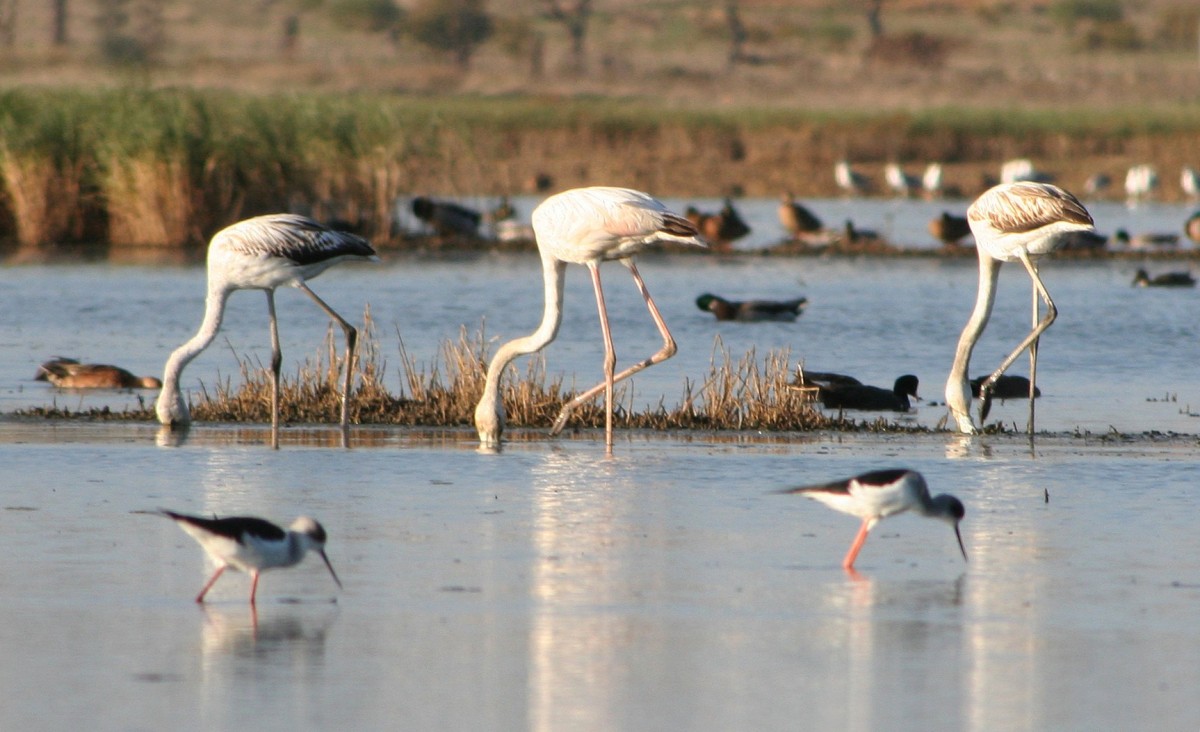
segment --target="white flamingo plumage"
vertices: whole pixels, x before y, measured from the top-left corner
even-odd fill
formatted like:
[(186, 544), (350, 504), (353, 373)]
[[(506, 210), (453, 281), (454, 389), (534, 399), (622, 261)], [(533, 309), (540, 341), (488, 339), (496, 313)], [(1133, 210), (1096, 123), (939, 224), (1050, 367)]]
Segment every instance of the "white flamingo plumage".
[(163, 385), (155, 410), (161, 424), (175, 427), (191, 423), (190, 411), (179, 386), (179, 378), (184, 368), (210, 344), (221, 326), (227, 299), (235, 290), (256, 289), (266, 291), (272, 347), (272, 447), (278, 448), (280, 367), (282, 363), (274, 299), (274, 289), (284, 285), (296, 287), (312, 298), (344, 331), (347, 344), (341, 410), (341, 425), (344, 445), (348, 436), (348, 401), (357, 331), (304, 283), (336, 263), (347, 260), (379, 261), (375, 251), (365, 239), (351, 233), (336, 231), (304, 216), (289, 214), (271, 214), (240, 221), (218, 232), (211, 240), (207, 255), (207, 290), (205, 314), (198, 332), (170, 355), (164, 370)]
[[(606, 447), (612, 449), (613, 384), (674, 355), (677, 346), (631, 258), (652, 243), (670, 241), (704, 247), (696, 226), (647, 194), (634, 190), (611, 187), (593, 187), (568, 190), (547, 199), (532, 212), (532, 223), (542, 262), (545, 302), (542, 323), (531, 335), (512, 340), (499, 348), (488, 369), (485, 386), (473, 416), (482, 445), (497, 446), (500, 442), (505, 417), (499, 386), (504, 369), (514, 358), (539, 351), (555, 339), (561, 320), (566, 264), (571, 263), (585, 265), (591, 274), (605, 346), (604, 381), (574, 398), (562, 408), (550, 432), (557, 435), (574, 409), (604, 391), (606, 396)], [(616, 360), (599, 272), (601, 262), (618, 260), (628, 268), (664, 340), (660, 351), (614, 375)]]
[[(981, 420), (987, 417), (993, 385), (1023, 350), (1029, 348), (1031, 361), (1029, 433), (1034, 429), (1033, 391), (1035, 387), (1038, 337), (1056, 318), (1057, 310), (1038, 274), (1035, 260), (1059, 247), (1064, 239), (1081, 232), (1094, 232), (1094, 223), (1090, 214), (1075, 196), (1049, 183), (1017, 182), (997, 185), (984, 193), (968, 208), (968, 220), (977, 244), (979, 267), (979, 286), (974, 310), (960, 337), (946, 387), (947, 404), (959, 430), (970, 435), (977, 431), (970, 414), (972, 393), (968, 377), (970, 356), (988, 321), (994, 301), (1001, 262), (1022, 262), (1033, 282), (1033, 329), (988, 378), (981, 388)], [(1047, 304), (1047, 315), (1039, 321), (1038, 296)]]

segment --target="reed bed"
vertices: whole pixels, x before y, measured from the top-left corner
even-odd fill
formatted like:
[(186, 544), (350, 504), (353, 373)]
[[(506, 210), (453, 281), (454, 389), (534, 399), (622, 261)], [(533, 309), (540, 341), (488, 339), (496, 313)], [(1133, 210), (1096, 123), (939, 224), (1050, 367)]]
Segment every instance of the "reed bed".
[(741, 109), (725, 111), (668, 110), (637, 100), (450, 97), (315, 93), (249, 95), (209, 90), (127, 88), (89, 91), (15, 88), (0, 93), (0, 235), (28, 246), (74, 243), (157, 246), (200, 251), (212, 232), (241, 218), (286, 209), (346, 223), (382, 246), (407, 243), (393, 224), (396, 198), (416, 194), (479, 196), (519, 193), (538, 175), (550, 175), (557, 189), (600, 182), (620, 183), (666, 195), (725, 195), (734, 183), (748, 195), (772, 195), (788, 188), (800, 196), (833, 195), (833, 159), (849, 150), (868, 171), (890, 159), (943, 160), (969, 183), (1016, 149), (1071, 179), (1074, 173), (1126, 163), (1133, 154), (1166, 170), (1200, 154), (1200, 116), (1192, 109), (1121, 113), (954, 110), (877, 114)]
[[(642, 411), (634, 407), (630, 390), (618, 384), (614, 413), (615, 425), (624, 429), (746, 431), (924, 431), (880, 419), (866, 421), (827, 416), (813, 406), (812, 392), (795, 386), (790, 351), (772, 351), (760, 358), (754, 350), (735, 358), (718, 338), (715, 342), (708, 372), (698, 382), (685, 382), (679, 403), (668, 407), (664, 400)], [(437, 357), (430, 364), (420, 364), (409, 355), (397, 331), (397, 346), (400, 365), (397, 392), (389, 391), (386, 361), (380, 351), (379, 337), (368, 307), (361, 330), (350, 404), (351, 423), (419, 427), (471, 427), (474, 410), (483, 386), (490, 355), (484, 327), (471, 334), (464, 327), (456, 339), (444, 341)], [(281, 379), (281, 421), (286, 424), (337, 424), (340, 415), (340, 374), (344, 364), (340, 332), (331, 330), (318, 352)], [(271, 377), (264, 363), (240, 356), (238, 378), (227, 376), (202, 387), (191, 407), (196, 422), (266, 423), (270, 422)], [(547, 375), (544, 358), (534, 355), (522, 369), (511, 364), (501, 392), (509, 428), (549, 429), (562, 407), (576, 395), (564, 386), (562, 377)], [(152, 404), (143, 404), (142, 408), (116, 412), (106, 408), (73, 412), (57, 407), (19, 411), (15, 415), (26, 417), (153, 421)], [(602, 399), (576, 409), (569, 423), (571, 428), (603, 428), (605, 418)]]

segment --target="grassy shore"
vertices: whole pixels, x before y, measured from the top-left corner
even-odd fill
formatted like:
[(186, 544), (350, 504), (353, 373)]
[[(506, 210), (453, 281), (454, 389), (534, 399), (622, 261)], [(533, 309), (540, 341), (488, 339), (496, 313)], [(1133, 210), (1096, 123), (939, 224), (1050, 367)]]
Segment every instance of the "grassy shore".
[[(220, 91), (123, 89), (94, 91), (25, 89), (0, 94), (0, 176), (5, 194), (0, 207), (0, 237), (25, 248), (79, 242), (200, 250), (214, 230), (238, 219), (268, 211), (302, 210), (321, 218), (347, 221), (379, 243), (400, 243), (392, 225), (394, 200), (411, 194), (494, 195), (526, 191), (535, 176), (548, 175), (554, 189), (599, 183), (621, 184), (671, 196), (774, 195), (785, 189), (807, 197), (833, 195), (832, 166), (843, 155), (874, 176), (889, 162), (944, 162), (948, 185), (973, 196), (1008, 156), (1030, 156), (1068, 187), (1080, 188), (1086, 175), (1106, 171), (1119, 180), (1127, 164), (1150, 161), (1166, 173), (1189, 161), (1200, 165), (1200, 110), (1175, 109), (1152, 116), (1136, 112), (1038, 111), (1011, 113), (948, 109), (884, 114), (805, 112), (761, 108), (667, 111), (648, 102), (582, 99), (422, 97), (375, 94), (296, 93), (260, 96)], [(1163, 198), (1182, 195), (1164, 185)]]
[[(645, 410), (634, 407), (631, 393), (619, 384), (615, 397), (614, 423), (621, 429), (806, 431), (817, 430), (872, 431), (924, 431), (880, 418), (868, 420), (826, 415), (814, 407), (814, 389), (796, 387), (792, 355), (784, 350), (761, 356), (752, 350), (739, 358), (717, 343), (709, 370), (698, 383), (686, 382), (677, 403), (668, 406), (665, 399)], [(422, 427), (469, 427), (483, 387), (489, 355), (483, 330), (472, 334), (464, 329), (457, 339), (442, 343), (439, 357), (426, 366), (413, 361), (399, 342), (402, 391), (393, 394), (384, 384), (388, 367), (380, 352), (378, 335), (368, 310), (355, 363), (355, 383), (350, 404), (352, 424)], [(283, 375), (280, 412), (284, 424), (337, 424), (340, 412), (340, 362), (332, 330), (324, 347), (292, 374)], [(239, 423), (270, 423), (271, 383), (266, 365), (241, 358), (239, 379), (204, 386), (190, 408), (196, 422)], [(523, 370), (511, 366), (501, 389), (508, 427), (549, 429), (562, 407), (576, 395), (564, 388), (561, 378), (548, 379), (543, 359), (534, 356)], [(13, 416), (38, 418), (155, 421), (152, 404), (144, 408), (113, 412), (106, 408), (72, 412), (61, 408), (39, 408), (16, 411)], [(601, 399), (576, 409), (567, 425), (571, 428), (603, 428), (605, 417)]]

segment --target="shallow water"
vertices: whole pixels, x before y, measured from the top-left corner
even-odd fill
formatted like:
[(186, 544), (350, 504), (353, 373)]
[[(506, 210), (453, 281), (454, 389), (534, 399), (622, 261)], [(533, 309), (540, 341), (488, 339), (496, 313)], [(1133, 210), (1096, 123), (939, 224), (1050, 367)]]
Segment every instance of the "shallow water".
[[(1198, 402), (1196, 292), (1135, 289), (1129, 285), (1137, 262), (1049, 262), (1041, 268), (1061, 315), (1042, 341), (1038, 426), (1051, 436), (821, 435), (618, 434), (613, 458), (595, 431), (551, 441), (538, 432), (518, 432), (500, 454), (480, 454), (469, 428), (428, 431), (357, 428), (344, 451), (330, 426), (284, 429), (282, 451), (268, 451), (266, 427), (197, 425), (181, 440), (150, 425), (0, 420), (0, 464), (6, 467), (0, 514), (0, 647), (1, 729), (396, 729), (882, 729), (1195, 729), (1200, 726), (1197, 538), (1197, 424), (1190, 405)], [(638, 376), (630, 400), (676, 403), (685, 380), (704, 377), (717, 335), (734, 356), (783, 348), (815, 370), (843, 370), (880, 385), (909, 370), (923, 378), (922, 396), (939, 402), (955, 341), (974, 301), (974, 261), (645, 257), (640, 268), (681, 345), (677, 357)], [(203, 268), (72, 265), (0, 267), (0, 412), (54, 403), (71, 408), (136, 403), (137, 394), (60, 392), (30, 380), (40, 360), (60, 353), (152, 374), (200, 322)], [(536, 257), (486, 254), (452, 261), (405, 259), (330, 271), (312, 286), (354, 321), (369, 301), (394, 390), (400, 390), (398, 331), (411, 359), (429, 365), (441, 341), (485, 320), (488, 334), (504, 340), (533, 330), (542, 309)], [(329, 555), (346, 587), (340, 594), (318, 560), (264, 576), (251, 614), (246, 577), (227, 572), (202, 608), (191, 601), (211, 570), (197, 545), (168, 521), (145, 513), (159, 507), (221, 515), (249, 513), (286, 523), (301, 512), (318, 517), (330, 533)], [(920, 469), (934, 489), (964, 500), (965, 564), (946, 525), (910, 516), (888, 519), (871, 533), (853, 578), (839, 568), (857, 523), (814, 502), (770, 491), (895, 465)], [(588, 386), (599, 377), (599, 332), (586, 273), (570, 272), (562, 334), (546, 353), (547, 369)], [(232, 353), (268, 360), (264, 297), (238, 292), (219, 340), (185, 374), (188, 389), (239, 374)], [(810, 308), (795, 324), (718, 324), (692, 303), (706, 289), (733, 297), (809, 296)], [(657, 333), (621, 267), (603, 269), (620, 364), (657, 349)], [(1029, 327), (1029, 278), (1006, 267), (993, 322), (975, 355), (980, 368), (992, 368)], [(328, 325), (307, 298), (290, 291), (278, 295), (286, 370), (314, 356)], [(1192, 435), (1168, 440), (1103, 438), (1111, 428), (1126, 434), (1158, 429)], [(935, 425), (945, 408), (925, 403), (905, 420)], [(1026, 404), (997, 405), (998, 417), (1023, 426)]]
[[(5, 592), (0, 598), (1, 686), (7, 691), (0, 722), (5, 729), (164, 729), (262, 728), (427, 729), (1194, 729), (1200, 722), (1200, 627), (1194, 621), (1200, 586), (1195, 567), (1198, 469), (1193, 441), (1125, 446), (1071, 438), (997, 438), (836, 436), (777, 441), (621, 434), (612, 459), (595, 438), (511, 443), (500, 455), (480, 454), (467, 431), (430, 435), (383, 430), (356, 431), (356, 450), (304, 447), (301, 431), (289, 431), (282, 451), (263, 449), (264, 430), (193, 429), (179, 448), (156, 447), (154, 428), (125, 425), (35, 425), (0, 422), (0, 459), (7, 468), (0, 534)], [(246, 605), (247, 579), (227, 572), (202, 608), (191, 602), (210, 570), (198, 546), (170, 522), (141, 512), (161, 506), (196, 512), (251, 513), (286, 522), (301, 511), (320, 518), (331, 536), (327, 550), (346, 587), (339, 594), (318, 560), (263, 576), (256, 615)], [(871, 534), (852, 579), (838, 566), (857, 524), (815, 502), (769, 491), (897, 463), (921, 469), (935, 491), (953, 492), (968, 506), (962, 534), (971, 562), (963, 563), (948, 526), (908, 515), (887, 520)]]
[[(677, 356), (634, 377), (624, 401), (637, 409), (681, 403), (686, 383), (699, 384), (708, 373), (716, 349), (723, 344), (736, 361), (753, 348), (760, 359), (781, 349), (812, 370), (850, 373), (869, 383), (888, 387), (902, 373), (920, 377), (922, 405), (901, 420), (934, 427), (945, 415), (943, 388), (958, 336), (974, 303), (977, 275), (974, 259), (769, 258), (649, 255), (638, 265), (680, 347)], [(1040, 269), (1061, 314), (1041, 341), (1037, 428), (1054, 432), (1198, 432), (1200, 330), (1196, 289), (1132, 288), (1135, 269), (1188, 269), (1190, 262), (1049, 260)], [(122, 408), (155, 398), (153, 393), (61, 392), (32, 379), (40, 362), (55, 355), (120, 365), (139, 374), (160, 374), (167, 355), (197, 329), (203, 309), (204, 267), (117, 266), (93, 263), (0, 267), (0, 287), (17, 306), (0, 310), (0, 413), (33, 406)], [(542, 313), (541, 277), (536, 255), (483, 253), (454, 259), (391, 258), (382, 265), (343, 265), (312, 282), (314, 290), (349, 319), (361, 322), (364, 306), (369, 304), (392, 392), (404, 390), (399, 343), (420, 369), (436, 365), (442, 342), (484, 327), (493, 345), (534, 330)], [(548, 373), (582, 390), (600, 380), (603, 350), (590, 282), (584, 267), (569, 268), (562, 326), (557, 340), (544, 351)], [(270, 362), (264, 296), (242, 291), (231, 297), (224, 327), (213, 345), (187, 368), (182, 384), (193, 393), (241, 375), (235, 355), (248, 356), (254, 365)], [(1030, 329), (1031, 285), (1021, 267), (1003, 268), (995, 311), (973, 358), (973, 375), (989, 373)], [(652, 354), (662, 342), (626, 271), (610, 264), (602, 269), (619, 367)], [(318, 355), (330, 322), (303, 294), (286, 288), (277, 295), (286, 374)], [(809, 307), (796, 323), (719, 323), (693, 303), (705, 291), (735, 299), (808, 297)], [(1098, 226), (1115, 229), (1119, 216), (1156, 216), (1133, 231), (1176, 229), (1187, 207), (1096, 205)], [(905, 212), (905, 220), (925, 222), (922, 210), (948, 202), (827, 201), (829, 207), (857, 205), (863, 216), (880, 218), (886, 211)], [(1024, 430), (1028, 404), (1019, 400), (996, 406), (992, 418)], [(754, 216), (756, 231), (772, 232), (773, 201), (744, 205)], [(1022, 356), (1009, 372), (1028, 375), (1028, 359)]]

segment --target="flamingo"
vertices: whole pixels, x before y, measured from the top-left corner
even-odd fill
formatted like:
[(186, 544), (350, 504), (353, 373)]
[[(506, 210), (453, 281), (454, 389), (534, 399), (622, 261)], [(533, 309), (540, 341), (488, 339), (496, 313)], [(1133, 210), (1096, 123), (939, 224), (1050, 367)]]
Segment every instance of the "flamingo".
[[(549, 434), (559, 433), (572, 411), (604, 390), (606, 402), (606, 448), (612, 450), (613, 385), (647, 367), (670, 358), (678, 349), (632, 258), (653, 243), (666, 241), (706, 247), (696, 226), (644, 192), (617, 187), (588, 187), (568, 190), (549, 197), (532, 212), (532, 223), (542, 262), (545, 302), (542, 323), (531, 335), (512, 340), (500, 347), (488, 368), (484, 389), (473, 416), (482, 446), (499, 446), (505, 418), (499, 387), (505, 367), (515, 358), (539, 351), (555, 339), (560, 326), (566, 265), (572, 263), (588, 267), (594, 288), (605, 347), (604, 381), (579, 395), (563, 407)], [(628, 268), (662, 337), (664, 345), (658, 352), (614, 375), (616, 360), (599, 272), (601, 262), (616, 260)]]
[[(1052, 184), (1025, 181), (998, 185), (983, 193), (968, 209), (968, 219), (977, 244), (979, 264), (979, 283), (975, 307), (960, 337), (946, 387), (947, 404), (959, 430), (970, 435), (978, 432), (970, 415), (971, 389), (967, 376), (971, 353), (990, 317), (1001, 263), (1019, 261), (1024, 265), (1033, 283), (1033, 329), (981, 386), (981, 420), (986, 419), (995, 383), (1021, 352), (1028, 348), (1031, 362), (1029, 434), (1034, 431), (1034, 409), (1033, 392), (1035, 388), (1038, 338), (1057, 316), (1057, 310), (1038, 273), (1035, 260), (1059, 247), (1064, 239), (1080, 232), (1094, 232), (1094, 220), (1075, 196)], [(1038, 295), (1048, 307), (1047, 315), (1039, 321)]]
[(1159, 180), (1156, 168), (1149, 164), (1139, 164), (1131, 167), (1126, 171), (1125, 186), (1127, 197), (1127, 202), (1132, 205), (1150, 197), (1153, 192), (1159, 185)]
[(309, 218), (293, 214), (271, 214), (243, 220), (221, 230), (211, 240), (207, 255), (207, 294), (204, 318), (198, 332), (170, 355), (165, 366), (162, 389), (156, 404), (156, 414), (161, 424), (173, 427), (190, 424), (190, 410), (180, 391), (179, 380), (182, 370), (211, 343), (220, 327), (228, 297), (236, 290), (257, 289), (266, 292), (272, 348), (272, 448), (278, 448), (279, 409), (281, 356), (274, 300), (275, 288), (288, 284), (303, 291), (344, 330), (347, 345), (340, 420), (344, 445), (348, 437), (348, 403), (357, 330), (338, 314), (306, 285), (306, 280), (317, 276), (334, 264), (347, 260), (380, 261), (374, 249), (366, 240), (356, 235), (331, 229)]

